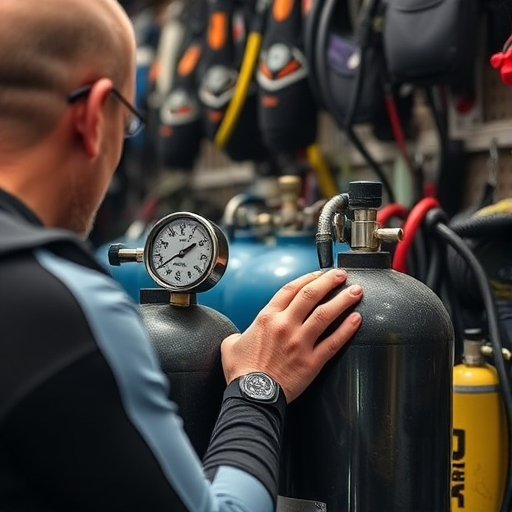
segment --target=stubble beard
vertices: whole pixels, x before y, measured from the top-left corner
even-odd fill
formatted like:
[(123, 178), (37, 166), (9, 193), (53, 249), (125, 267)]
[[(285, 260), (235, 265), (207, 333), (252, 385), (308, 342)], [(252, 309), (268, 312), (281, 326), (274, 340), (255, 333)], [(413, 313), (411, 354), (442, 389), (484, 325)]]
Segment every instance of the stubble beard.
[(95, 200), (95, 195), (90, 186), (85, 189), (78, 190), (79, 187), (74, 187), (68, 216), (65, 227), (76, 234), (85, 241), (88, 238), (94, 226), (95, 220), (102, 201), (103, 197), (99, 201)]

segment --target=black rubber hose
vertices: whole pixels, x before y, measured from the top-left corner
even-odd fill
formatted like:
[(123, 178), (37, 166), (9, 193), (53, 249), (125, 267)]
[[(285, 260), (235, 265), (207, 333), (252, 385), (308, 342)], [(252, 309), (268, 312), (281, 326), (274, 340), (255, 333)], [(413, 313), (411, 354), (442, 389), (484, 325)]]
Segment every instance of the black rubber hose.
[(396, 201), (395, 195), (390, 183), (379, 164), (372, 157), (356, 134), (351, 126), (349, 127), (345, 127), (346, 134), (350, 141), (356, 148), (381, 181), (387, 194), (389, 203), (395, 203)]
[(312, 3), (310, 10), (306, 17), (304, 24), (304, 51), (307, 63), (309, 68), (308, 73), (308, 82), (314, 97), (318, 105), (322, 107), (324, 103), (317, 79), (317, 74), (314, 69), (315, 56), (314, 53), (314, 47), (317, 35), (316, 28), (323, 4), (323, 0), (317, 0)]
[(469, 218), (451, 223), (449, 228), (458, 235), (464, 238), (485, 238), (494, 236), (498, 232), (508, 230), (512, 231), (512, 214), (495, 214), (482, 216), (474, 215)]
[[(455, 338), (461, 342), (464, 329), (463, 325), (460, 305), (453, 284), (453, 279), (451, 273), (446, 271), (447, 266), (442, 263), (446, 261), (447, 253), (446, 245), (443, 240), (431, 237), (429, 241), (429, 262), (427, 275), (424, 283), (439, 296), (449, 311), (454, 326)], [(448, 217), (444, 211), (439, 210), (437, 214), (437, 222), (448, 223)], [(423, 228), (428, 229), (428, 225)]]
[(414, 250), (414, 243), (413, 243), (410, 248), (406, 256), (406, 260), (407, 274), (417, 279), (417, 267), (418, 269), (416, 258), (416, 254)]
[(487, 317), (489, 335), (493, 349), (495, 366), (499, 377), (501, 391), (505, 407), (508, 426), (509, 455), (507, 482), (506, 487), (500, 508), (500, 512), (509, 512), (509, 505), (512, 495), (512, 474), (510, 470), (510, 464), (512, 460), (512, 440), (511, 436), (512, 420), (512, 393), (503, 355), (498, 314), (493, 293), (485, 272), (479, 261), (463, 240), (451, 229), (440, 221), (446, 216), (443, 211), (435, 209), (430, 211), (427, 215), (425, 221), (431, 228), (435, 235), (443, 240), (457, 251), (471, 269), (482, 297)]
[(430, 251), (430, 258), (427, 275), (424, 283), (438, 295), (440, 295), (440, 289), (443, 275), (441, 262), (445, 260), (443, 248), (439, 242), (435, 239), (431, 242)]
[(438, 159), (440, 167), (444, 159), (447, 149), (448, 135), (446, 125), (446, 120), (441, 113), (438, 105), (440, 102), (435, 92), (435, 86), (427, 87), (425, 91), (426, 95), (427, 103), (430, 107), (434, 124), (439, 136), (440, 154)]
[(374, 171), (379, 176), (388, 195), (388, 199), (390, 203), (395, 203), (395, 197), (391, 186), (378, 163), (373, 159), (360, 140), (353, 129), (353, 125), (355, 116), (359, 103), (365, 69), (365, 63), (368, 47), (369, 33), (371, 29), (371, 22), (375, 11), (378, 5), (378, 0), (373, 0), (373, 2), (367, 6), (367, 12), (364, 19), (363, 26), (358, 27), (361, 35), (362, 33), (360, 44), (360, 59), (359, 66), (356, 72), (349, 107), (342, 125), (344, 128), (349, 139)]
[[(454, 329), (455, 341), (454, 353), (455, 357), (462, 357), (464, 335), (465, 327), (464, 323), (463, 310), (454, 288), (453, 289), (452, 277), (449, 272), (445, 272), (443, 281), (441, 283), (439, 296), (447, 308), (451, 317)], [(441, 239), (438, 243), (443, 243)], [(461, 362), (460, 358), (457, 362)]]
[(414, 252), (417, 266), (416, 271), (417, 276), (416, 277), (419, 281), (425, 282), (428, 271), (428, 260), (429, 254), (424, 228), (420, 228), (416, 234), (414, 239), (412, 248)]

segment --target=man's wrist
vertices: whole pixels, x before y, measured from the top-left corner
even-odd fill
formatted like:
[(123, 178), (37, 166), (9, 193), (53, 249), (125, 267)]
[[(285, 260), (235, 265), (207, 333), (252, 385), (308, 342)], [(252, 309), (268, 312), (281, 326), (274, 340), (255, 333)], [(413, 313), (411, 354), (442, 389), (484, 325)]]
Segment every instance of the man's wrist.
[(227, 387), (224, 394), (224, 400), (234, 397), (243, 399), (244, 401), (264, 406), (273, 406), (284, 412), (287, 404), (285, 395), (280, 385), (274, 379), (264, 372), (251, 372), (251, 373), (241, 376), (233, 380)]

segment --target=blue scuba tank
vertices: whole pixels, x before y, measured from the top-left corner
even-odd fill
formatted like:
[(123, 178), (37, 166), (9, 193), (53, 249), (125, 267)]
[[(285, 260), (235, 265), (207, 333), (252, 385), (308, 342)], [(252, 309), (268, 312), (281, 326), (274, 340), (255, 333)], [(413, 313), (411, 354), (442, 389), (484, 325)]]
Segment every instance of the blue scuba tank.
[[(214, 308), (226, 315), (241, 331), (245, 330), (277, 291), (288, 282), (306, 273), (319, 270), (315, 244), (316, 217), (323, 202), (309, 207), (301, 207), (301, 180), (298, 176), (288, 175), (278, 178), (280, 194), (280, 205), (278, 209), (259, 210), (248, 215), (239, 215), (236, 210), (248, 205), (240, 198), (237, 204), (228, 205), (229, 214), (225, 216), (226, 221), (224, 225), (227, 231), (230, 245), (230, 264), (221, 283), (212, 290), (203, 294), (199, 298), (200, 303)], [(347, 244), (340, 244), (340, 251), (348, 249)]]
[(232, 272), (226, 283), (226, 292), (223, 297), (221, 308), (223, 313), (234, 322), (237, 327), (242, 331), (251, 324), (258, 313), (281, 287), (288, 282), (301, 275), (318, 269), (318, 261), (316, 255), (314, 233), (310, 232), (284, 233), (276, 235), (272, 245), (259, 245), (259, 251), (247, 252), (245, 260), (240, 262), (239, 268)]

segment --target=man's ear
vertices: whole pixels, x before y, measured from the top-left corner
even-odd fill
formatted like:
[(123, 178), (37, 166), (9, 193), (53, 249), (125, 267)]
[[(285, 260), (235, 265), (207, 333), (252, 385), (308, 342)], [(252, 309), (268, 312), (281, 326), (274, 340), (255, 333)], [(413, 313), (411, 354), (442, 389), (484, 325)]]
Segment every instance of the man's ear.
[(94, 158), (100, 153), (102, 136), (105, 126), (104, 104), (111, 91), (113, 84), (111, 80), (104, 78), (95, 82), (86, 98), (78, 104), (75, 110), (75, 129), (81, 136), (86, 153), (90, 158)]

